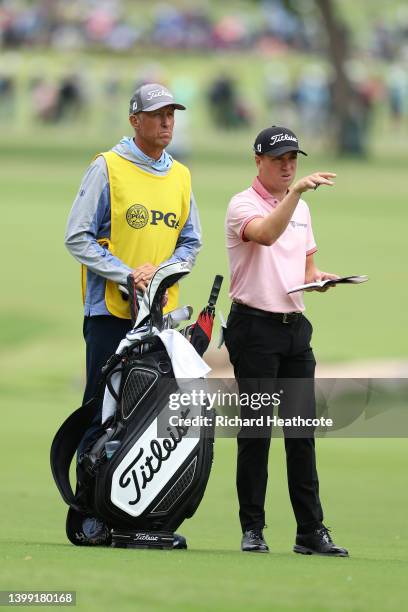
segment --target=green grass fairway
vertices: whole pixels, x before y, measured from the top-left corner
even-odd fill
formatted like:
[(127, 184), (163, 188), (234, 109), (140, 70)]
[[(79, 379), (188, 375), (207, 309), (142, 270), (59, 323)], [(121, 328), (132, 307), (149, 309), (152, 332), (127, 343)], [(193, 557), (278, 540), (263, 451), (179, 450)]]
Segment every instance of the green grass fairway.
[(110, 610), (192, 610), (271, 610), (331, 611), (402, 610), (404, 603), (408, 556), (406, 510), (408, 502), (405, 440), (319, 440), (318, 448), (322, 497), (328, 524), (334, 528), (335, 541), (349, 548), (352, 556), (348, 559), (299, 556), (291, 552), (294, 538), (294, 522), (287, 492), (282, 440), (274, 440), (271, 452), (266, 536), (271, 548), (270, 556), (239, 553), (240, 534), (234, 486), (235, 441), (223, 439), (216, 442), (214, 467), (203, 502), (194, 518), (185, 522), (179, 531), (188, 537), (189, 551), (147, 551), (76, 548), (67, 542), (64, 531), (65, 507), (53, 484), (48, 465), (48, 451), (52, 435), (76, 396), (76, 392), (61, 394), (56, 389), (32, 394), (18, 391), (4, 402), (8, 422), (2, 442), (2, 501), (0, 506), (1, 590), (77, 590), (77, 608), (85, 611)]
[[(351, 549), (351, 559), (329, 559), (294, 555), (291, 550), (294, 541), (295, 527), (287, 491), (282, 440), (272, 441), (266, 536), (272, 551), (269, 556), (239, 553), (240, 534), (235, 493), (235, 441), (220, 439), (216, 444), (214, 467), (207, 492), (197, 514), (179, 530), (188, 537), (189, 550), (166, 552), (73, 548), (64, 537), (65, 508), (52, 481), (48, 460), (51, 438), (62, 421), (80, 402), (84, 377), (79, 268), (62, 246), (66, 219), (82, 175), (93, 154), (112, 145), (122, 134), (102, 134), (81, 145), (80, 132), (32, 130), (25, 139), (17, 135), (3, 139), (0, 145), (0, 179), (2, 187), (2, 297), (0, 305), (0, 383), (3, 420), (1, 450), (2, 479), (0, 513), (1, 585), (2, 590), (77, 590), (78, 610), (206, 611), (210, 610), (391, 611), (404, 609), (408, 555), (406, 514), (408, 505), (406, 439), (322, 440), (318, 445), (322, 500), (336, 542)], [(329, 169), (338, 172), (337, 188), (308, 194), (319, 251), (316, 258), (322, 269), (343, 274), (369, 274), (370, 282), (358, 287), (339, 287), (326, 294), (307, 295), (308, 312), (315, 326), (314, 347), (319, 361), (406, 358), (407, 352), (406, 180), (405, 159), (387, 152), (364, 162), (308, 157), (298, 172)], [(182, 301), (191, 303), (197, 312), (205, 303), (215, 273), (228, 274), (222, 224), (230, 196), (249, 185), (255, 172), (249, 148), (252, 133), (218, 135), (209, 129), (206, 140), (197, 132), (195, 155), (191, 162), (194, 190), (200, 208), (205, 242), (195, 270), (182, 284)], [(226, 315), (229, 305), (226, 279), (219, 305)]]

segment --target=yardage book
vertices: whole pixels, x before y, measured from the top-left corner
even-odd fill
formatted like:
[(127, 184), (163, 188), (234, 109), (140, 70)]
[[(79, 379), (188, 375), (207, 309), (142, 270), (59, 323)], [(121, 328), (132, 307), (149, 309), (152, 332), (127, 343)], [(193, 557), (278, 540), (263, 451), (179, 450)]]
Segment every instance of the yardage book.
[(350, 276), (340, 277), (336, 279), (329, 279), (301, 285), (295, 287), (286, 293), (289, 294), (307, 289), (321, 288), (327, 286), (333, 286), (339, 284), (346, 284), (348, 283), (357, 284), (365, 282), (369, 280), (367, 275), (354, 275)]

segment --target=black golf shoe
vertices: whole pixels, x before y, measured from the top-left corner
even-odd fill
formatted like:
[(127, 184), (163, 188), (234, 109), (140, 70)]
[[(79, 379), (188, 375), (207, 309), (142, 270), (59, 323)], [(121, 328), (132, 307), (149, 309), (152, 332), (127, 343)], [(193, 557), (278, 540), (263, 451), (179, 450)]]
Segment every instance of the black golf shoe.
[(253, 529), (245, 531), (242, 537), (241, 546), (241, 551), (248, 552), (267, 553), (269, 552), (269, 548), (264, 539), (263, 534), (261, 529)]
[(349, 555), (348, 551), (344, 548), (335, 545), (329, 533), (329, 529), (323, 526), (310, 533), (306, 534), (297, 534), (296, 538), (296, 542), (293, 548), (293, 552), (308, 555), (315, 554), (329, 556), (348, 557)]

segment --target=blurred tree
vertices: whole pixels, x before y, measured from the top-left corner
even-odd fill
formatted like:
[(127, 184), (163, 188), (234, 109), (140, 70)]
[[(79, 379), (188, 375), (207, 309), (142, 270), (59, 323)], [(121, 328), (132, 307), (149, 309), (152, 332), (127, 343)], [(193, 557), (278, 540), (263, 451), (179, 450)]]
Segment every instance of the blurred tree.
[[(334, 77), (332, 85), (332, 107), (333, 112), (332, 123), (334, 123), (336, 146), (339, 154), (348, 155), (365, 156), (367, 152), (367, 134), (370, 123), (371, 105), (358, 86), (353, 83), (347, 74), (346, 65), (347, 61), (350, 57), (350, 33), (344, 21), (340, 17), (336, 0), (314, 0), (316, 13), (320, 13), (326, 34), (327, 55), (333, 68)], [(298, 3), (291, 0), (282, 0), (287, 9), (301, 17), (302, 15)]]
[(336, 133), (337, 147), (340, 154), (352, 154), (362, 156), (366, 155), (367, 136), (366, 132), (367, 122), (367, 115), (370, 111), (361, 92), (353, 84), (348, 77), (345, 66), (350, 54), (350, 34), (344, 22), (340, 19), (333, 0), (315, 0), (316, 5), (320, 11), (327, 35), (328, 55), (331, 61), (335, 76), (333, 83), (333, 109), (336, 121)]

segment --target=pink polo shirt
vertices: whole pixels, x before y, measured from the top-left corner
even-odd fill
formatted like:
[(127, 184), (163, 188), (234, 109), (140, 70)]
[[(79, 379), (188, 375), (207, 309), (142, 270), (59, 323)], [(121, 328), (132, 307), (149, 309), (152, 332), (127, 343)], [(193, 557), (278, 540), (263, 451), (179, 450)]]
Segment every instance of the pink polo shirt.
[(245, 239), (244, 231), (246, 226), (252, 219), (266, 216), (279, 204), (278, 200), (266, 190), (257, 177), (251, 187), (235, 195), (231, 200), (228, 207), (225, 224), (226, 234), (226, 243), (230, 266), (230, 296), (232, 300), (253, 307), (272, 312), (283, 312), (304, 311), (303, 292), (287, 295), (287, 291), (297, 285), (303, 284), (305, 280), (305, 272), (306, 256), (317, 250), (313, 234), (309, 209), (306, 203), (300, 199), (289, 224), (280, 237), (269, 247)]

